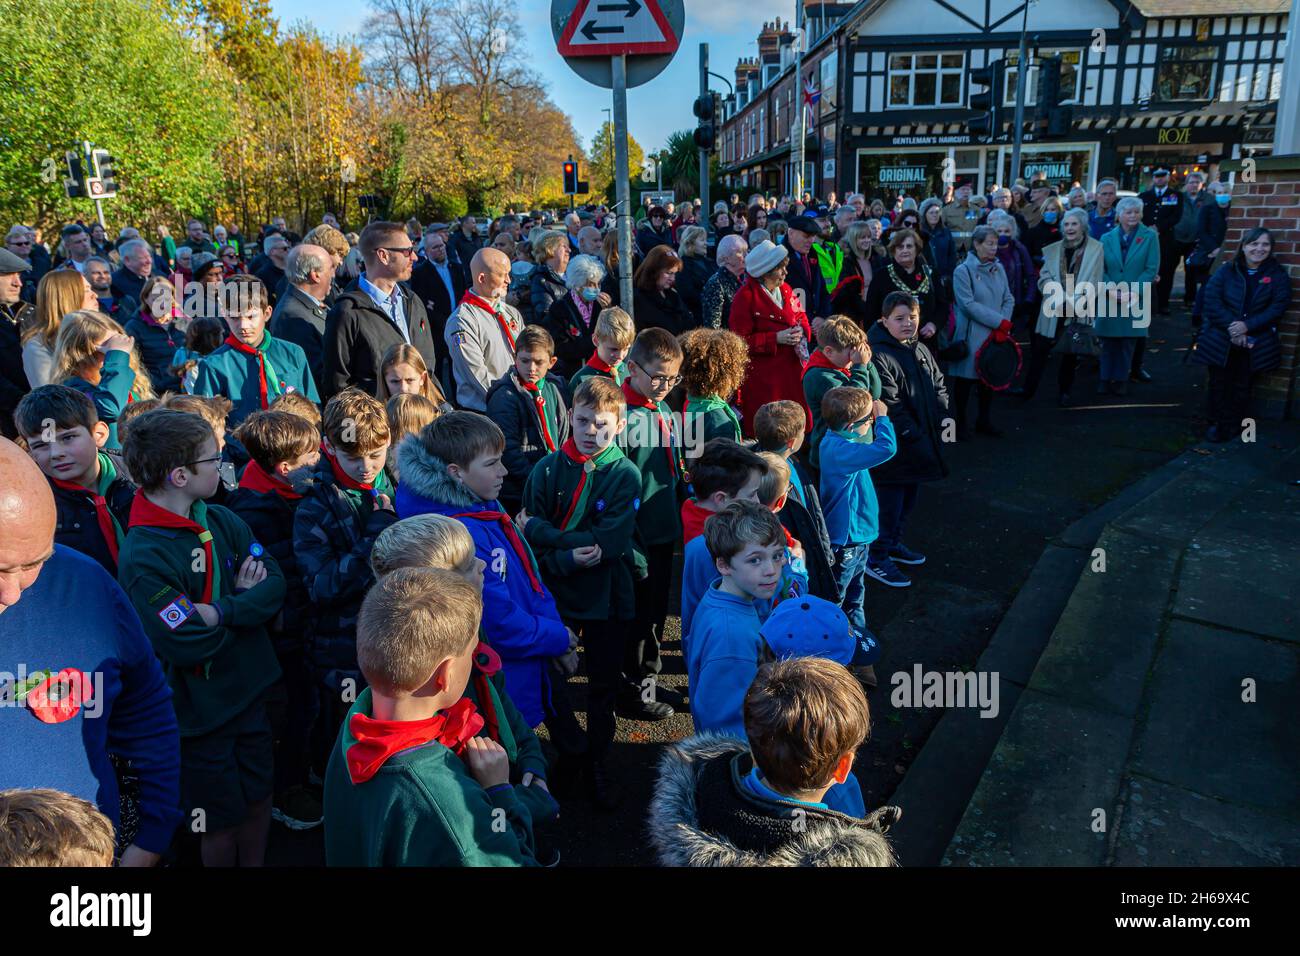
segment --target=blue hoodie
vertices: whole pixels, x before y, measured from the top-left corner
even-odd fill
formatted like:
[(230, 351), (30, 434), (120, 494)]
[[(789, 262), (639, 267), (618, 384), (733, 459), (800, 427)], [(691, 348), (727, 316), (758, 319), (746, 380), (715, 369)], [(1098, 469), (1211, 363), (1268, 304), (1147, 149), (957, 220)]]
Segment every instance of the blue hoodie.
[(170, 689), (136, 612), (122, 590), (96, 561), (58, 544), (34, 583), (0, 617), (0, 695), (8, 699), (19, 676), (45, 670), (79, 669), (91, 678), (92, 700), (65, 722), (44, 723), (25, 707), (0, 703), (0, 734), (4, 755), (0, 762), (0, 788), (54, 788), (94, 802), (116, 827), (120, 826), (119, 781), (109, 754), (129, 760), (139, 780), (139, 826), (134, 842), (144, 850), (162, 854), (167, 848), (181, 816), (179, 735)]
[(869, 470), (893, 457), (897, 447), (894, 429), (888, 417), (880, 416), (875, 419), (873, 441), (856, 441), (839, 431), (828, 431), (822, 439), (819, 453), (821, 472), (819, 490), (827, 528), (832, 545), (837, 548), (872, 543), (878, 536), (878, 503)]
[[(534, 727), (542, 722), (550, 688), (548, 673), (549, 659), (567, 653), (570, 639), (552, 597), (538, 577), (540, 591), (534, 589), (527, 568), (498, 522), (461, 518), (475, 542), (476, 555), (485, 562), (482, 629), (487, 643), (501, 656), (508, 693), (525, 720)], [(400, 481), (394, 504), (400, 518), (429, 513), (453, 517), (468, 513), (501, 511), (499, 502), (484, 502), (446, 474), (446, 464), (428, 452), (415, 436), (408, 436), (397, 448)], [(521, 533), (518, 537), (524, 549), (529, 548)]]
[[(704, 536), (700, 535), (688, 542), (683, 554), (683, 573), (680, 603), (681, 635), (688, 635), (700, 602), (709, 586), (720, 578), (706, 544)], [(781, 597), (808, 593), (807, 574), (796, 569), (787, 550), (787, 560), (782, 569), (781, 585), (776, 593)], [(753, 602), (761, 621), (765, 621), (778, 598), (762, 599)]]

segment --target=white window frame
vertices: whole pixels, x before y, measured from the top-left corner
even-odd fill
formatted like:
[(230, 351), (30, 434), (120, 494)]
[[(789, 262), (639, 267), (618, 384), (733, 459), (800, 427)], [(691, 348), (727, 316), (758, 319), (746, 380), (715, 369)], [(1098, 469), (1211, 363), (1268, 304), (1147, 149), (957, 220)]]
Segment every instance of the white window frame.
[[(1026, 79), (1026, 90), (1025, 107), (1036, 107), (1041, 59), (1058, 54), (1073, 53), (1078, 55), (1078, 61), (1075, 65), (1075, 88), (1072, 95), (1061, 100), (1063, 105), (1078, 105), (1083, 79), (1083, 50), (1078, 48), (1067, 47), (1063, 48), (1041, 48), (1029, 51), (1029, 72)], [(1004, 107), (1014, 108), (1016, 100), (1016, 84), (1018, 76), (1018, 50), (1004, 52)]]
[[(887, 54), (885, 79), (884, 100), (886, 110), (945, 109), (959, 109), (966, 105), (965, 93), (967, 64), (966, 52), (957, 50), (921, 51), (892, 51)], [(937, 56), (935, 70), (926, 69), (919, 72), (926, 74), (935, 74), (936, 99), (942, 95), (943, 77), (956, 75), (959, 79), (958, 97), (952, 102), (915, 103), (916, 71), (916, 56)], [(905, 104), (892, 103), (893, 78), (903, 75), (909, 76), (909, 102)], [(897, 55), (911, 57), (911, 64), (906, 70), (894, 68), (894, 59)], [(960, 56), (961, 64), (955, 67), (946, 67), (941, 64), (943, 56)]]

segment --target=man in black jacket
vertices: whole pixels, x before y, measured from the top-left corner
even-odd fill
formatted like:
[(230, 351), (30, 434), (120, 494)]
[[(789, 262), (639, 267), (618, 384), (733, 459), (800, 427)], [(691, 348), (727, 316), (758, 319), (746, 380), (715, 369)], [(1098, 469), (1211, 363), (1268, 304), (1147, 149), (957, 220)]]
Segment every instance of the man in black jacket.
[(1180, 191), (1173, 189), (1169, 182), (1169, 170), (1162, 167), (1153, 171), (1153, 187), (1139, 194), (1144, 206), (1143, 223), (1157, 230), (1160, 241), (1160, 259), (1159, 278), (1156, 290), (1157, 309), (1160, 315), (1169, 315), (1169, 304), (1174, 274), (1185, 251), (1182, 244), (1175, 239), (1174, 231), (1182, 218), (1187, 199)]
[(812, 254), (813, 243), (821, 234), (821, 228), (813, 217), (799, 216), (789, 220), (787, 233), (784, 243), (790, 251), (790, 262), (786, 282), (797, 294), (801, 289), (804, 307), (810, 321), (827, 317), (831, 312), (830, 298), (816, 256)]
[[(465, 272), (449, 259), (445, 232), (427, 229), (424, 238), (425, 257), (412, 271), (410, 286), (424, 305), (432, 328), (435, 345), (443, 342), (446, 323), (467, 288)], [(449, 357), (443, 348), (438, 347), (438, 367), (433, 368), (434, 377), (441, 383), (445, 394), (455, 394)]]
[(30, 387), (23, 368), (20, 334), (23, 319), (34, 309), (31, 304), (21, 301), (23, 286), (23, 274), (28, 268), (28, 262), (7, 250), (0, 250), (0, 435), (13, 439), (17, 437), (13, 419), (13, 412)]
[(477, 232), (477, 225), (475, 217), (471, 215), (466, 215), (458, 223), (448, 243), (451, 257), (468, 267), (475, 253), (483, 244)]
[(287, 287), (274, 309), (271, 320), (271, 333), (273, 337), (298, 344), (305, 352), (313, 380), (319, 385), (323, 380), (324, 370), (323, 342), (328, 311), (323, 302), (330, 291), (335, 271), (333, 258), (327, 250), (318, 245), (304, 244), (291, 249), (286, 259)]
[(367, 225), (361, 234), (359, 246), (366, 270), (338, 299), (327, 317), (324, 335), (324, 374), (318, 385), (324, 402), (348, 386), (358, 387), (372, 395), (377, 395), (383, 357), (392, 346), (405, 342), (415, 347), (429, 368), (436, 368), (438, 356), (424, 303), (405, 282), (411, 277), (415, 248), (401, 223), (379, 221)]
[(154, 272), (154, 258), (148, 242), (140, 238), (132, 238), (118, 247), (122, 265), (112, 274), (111, 291), (115, 299), (120, 300), (128, 296), (138, 304), (143, 298), (142, 292), (144, 284)]

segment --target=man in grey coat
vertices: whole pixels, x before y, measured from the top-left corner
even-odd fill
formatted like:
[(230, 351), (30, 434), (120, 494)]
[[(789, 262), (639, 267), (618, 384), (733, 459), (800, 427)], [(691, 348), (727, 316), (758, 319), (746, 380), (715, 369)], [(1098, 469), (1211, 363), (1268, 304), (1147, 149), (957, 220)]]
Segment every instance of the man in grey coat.
[(323, 381), (324, 369), (323, 343), (327, 311), (323, 301), (331, 289), (335, 268), (332, 256), (321, 245), (301, 244), (288, 252), (285, 271), (289, 289), (275, 306), (270, 327), (273, 337), (299, 345), (305, 352), (313, 379), (318, 384)]
[(471, 288), (448, 319), (444, 335), (451, 357), (456, 389), (456, 403), (460, 408), (482, 412), (487, 412), (486, 398), (489, 388), (508, 371), (514, 362), (516, 338), (524, 325), (520, 312), (504, 301), (510, 280), (510, 260), (501, 250), (489, 247), (474, 252), (470, 266)]

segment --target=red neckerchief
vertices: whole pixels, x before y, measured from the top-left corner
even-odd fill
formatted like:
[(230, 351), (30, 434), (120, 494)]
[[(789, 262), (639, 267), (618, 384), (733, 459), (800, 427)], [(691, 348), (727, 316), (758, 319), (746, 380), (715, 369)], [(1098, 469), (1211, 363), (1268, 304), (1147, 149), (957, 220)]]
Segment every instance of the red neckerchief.
[(472, 655), (475, 687), (482, 707), (487, 733), (496, 742), (500, 743), (499, 718), (493, 700), (493, 695), (488, 685), (490, 677), (501, 670), (502, 664), (500, 657), (489, 645), (480, 639)]
[(264, 410), (269, 407), (268, 398), (268, 388), (263, 350), (248, 345), (242, 342), (233, 335), (228, 335), (225, 339), (223, 344), (229, 345), (232, 349), (245, 355), (254, 356), (258, 362), (259, 384), (259, 394), (260, 408)]
[(502, 512), (485, 510), (474, 512), (460, 513), (452, 516), (459, 519), (471, 519), (494, 522), (499, 524), (526, 569), (532, 588), (537, 593), (543, 593), (543, 589), (534, 565), (534, 560), (519, 535), (510, 516)]
[(356, 741), (347, 749), (347, 763), (350, 778), (355, 785), (371, 779), (392, 756), (402, 751), (436, 741), (459, 756), (464, 753), (466, 742), (483, 728), (484, 720), (470, 699), (463, 697), (448, 709), (424, 720), (412, 721), (381, 721), (357, 711), (349, 719), (349, 730)]
[(548, 452), (554, 452), (557, 447), (546, 420), (545, 409), (545, 397), (538, 385), (524, 380), (516, 374), (516, 379), (524, 390), (531, 395), (538, 421), (540, 431)]
[(585, 365), (601, 373), (614, 377), (616, 369), (612, 366), (608, 365), (599, 355), (598, 350), (593, 352), (591, 357)]
[(676, 481), (679, 476), (680, 467), (675, 451), (676, 446), (671, 428), (665, 420), (659, 405), (643, 395), (634, 388), (630, 378), (623, 382), (621, 387), (629, 407), (639, 407), (654, 410), (660, 429), (661, 435), (664, 439), (664, 450), (668, 458), (672, 478)]
[(90, 498), (95, 509), (97, 522), (115, 567), (118, 562), (119, 553), (116, 527), (105, 497), (94, 490), (73, 482), (50, 478), (51, 483), (62, 490), (82, 495)]
[(273, 493), (286, 500), (299, 500), (303, 496), (294, 492), (291, 486), (277, 475), (269, 474), (254, 460), (250, 460), (239, 479), (239, 488), (261, 493)]
[(321, 450), (330, 465), (335, 479), (345, 487), (352, 490), (361, 491), (374, 495), (374, 487), (373, 482), (367, 483), (358, 481), (345, 473), (334, 455), (322, 445)]
[(149, 501), (145, 496), (143, 490), (137, 490), (132, 502), (128, 523), (130, 529), (138, 526), (155, 527), (189, 531), (197, 535), (204, 550), (204, 589), (200, 603), (211, 604), (213, 599), (213, 572), (215, 565), (215, 559), (211, 534), (209, 530), (188, 518), (177, 515)]
[(471, 291), (467, 290), (463, 294), (461, 302), (470, 304), (484, 310), (493, 315), (508, 343), (512, 353), (516, 351), (515, 338), (511, 331), (509, 323), (505, 321), (501, 311)]
[(681, 513), (684, 534), (683, 546), (703, 533), (705, 521), (715, 513), (702, 507), (693, 499), (688, 499), (682, 504)]
[(804, 370), (804, 375), (813, 368), (822, 368), (838, 372), (848, 377), (850, 373), (850, 366), (837, 366), (832, 362), (829, 359), (821, 349), (818, 349), (813, 352), (807, 365)]
[(791, 549), (798, 549), (800, 546), (799, 542), (790, 534), (789, 530), (782, 526), (782, 530), (786, 539), (787, 547)]
[[(581, 499), (582, 493), (587, 480), (588, 470), (584, 467), (580, 469), (579, 481), (574, 491), (568, 508), (559, 526), (562, 529), (566, 527)], [(585, 466), (592, 456), (584, 455), (577, 449), (575, 439), (571, 436), (564, 444), (561, 450), (568, 458), (578, 465)]]

